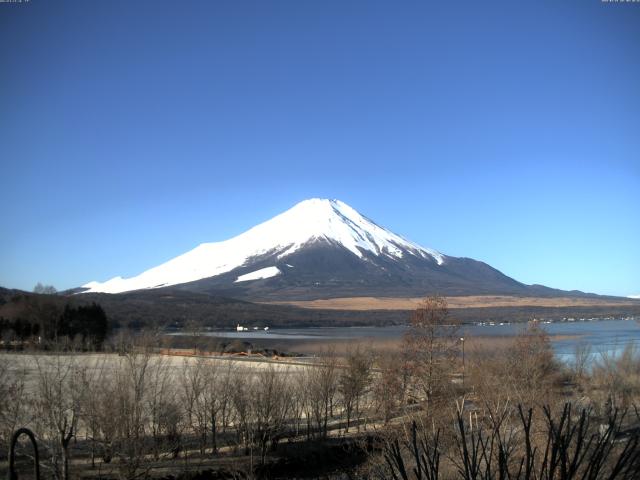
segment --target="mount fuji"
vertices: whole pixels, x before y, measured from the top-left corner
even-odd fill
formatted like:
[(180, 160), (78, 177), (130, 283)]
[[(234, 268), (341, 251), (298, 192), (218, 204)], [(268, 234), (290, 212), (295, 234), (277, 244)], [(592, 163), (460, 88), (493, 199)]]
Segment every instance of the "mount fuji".
[(257, 300), (299, 300), (356, 296), (418, 296), (436, 293), (446, 295), (525, 295), (552, 296), (569, 293), (536, 285), (531, 286), (520, 283), (486, 264), (472, 259), (447, 256), (435, 250), (418, 245), (382, 227), (339, 200), (309, 199), (299, 203), (283, 213), (229, 240), (202, 244), (190, 251), (131, 278), (117, 277), (102, 283), (93, 281), (82, 286), (82, 292), (122, 293), (131, 291), (168, 288)]

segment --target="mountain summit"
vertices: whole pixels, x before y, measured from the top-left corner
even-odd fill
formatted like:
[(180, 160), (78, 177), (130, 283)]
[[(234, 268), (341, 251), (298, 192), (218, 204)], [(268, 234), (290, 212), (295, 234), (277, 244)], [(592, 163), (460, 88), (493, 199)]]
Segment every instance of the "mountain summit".
[(253, 299), (300, 299), (371, 295), (394, 296), (407, 296), (437, 293), (452, 295), (481, 294), (525, 294), (531, 288), (514, 280), (485, 264), (471, 259), (451, 257), (414, 243), (380, 226), (340, 200), (310, 199), (301, 202), (285, 212), (229, 240), (202, 244), (188, 252), (131, 278), (116, 277), (103, 283), (91, 282), (82, 286), (85, 292), (119, 293), (135, 290), (173, 287), (187, 290), (211, 292)]
[[(285, 212), (227, 241), (202, 244), (188, 252), (132, 278), (116, 277), (104, 283), (92, 282), (82, 286), (92, 292), (119, 293), (127, 291), (176, 285), (216, 276), (253, 263), (261, 257), (268, 255), (280, 260), (316, 242), (323, 242), (344, 248), (360, 259), (367, 255), (383, 255), (399, 259), (407, 255), (430, 258), (438, 264), (443, 264), (445, 257), (435, 250), (424, 248), (403, 238), (376, 224), (340, 200), (319, 199), (315, 198), (300, 202)], [(275, 267), (268, 267), (260, 271), (239, 276), (237, 282), (277, 275), (281, 272)]]

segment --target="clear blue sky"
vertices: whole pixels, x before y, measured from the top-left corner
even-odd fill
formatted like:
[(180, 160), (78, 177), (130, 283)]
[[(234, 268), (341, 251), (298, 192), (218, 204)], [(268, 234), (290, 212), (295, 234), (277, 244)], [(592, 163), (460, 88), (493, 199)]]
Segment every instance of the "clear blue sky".
[(480, 259), (525, 283), (619, 295), (640, 294), (640, 4), (603, 3), (599, 0), (407, 2), (349, 1), (30, 1), (22, 4), (0, 3), (0, 286), (30, 289), (39, 281), (62, 289), (119, 275), (132, 276), (205, 242), (227, 239), (309, 197), (339, 198), (396, 233), (446, 254)]

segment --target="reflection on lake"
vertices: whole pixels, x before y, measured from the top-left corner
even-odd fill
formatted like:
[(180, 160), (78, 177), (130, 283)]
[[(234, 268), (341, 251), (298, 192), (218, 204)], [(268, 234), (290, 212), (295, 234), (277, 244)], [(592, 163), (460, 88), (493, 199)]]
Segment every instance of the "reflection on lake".
[[(590, 344), (592, 355), (598, 355), (602, 353), (614, 354), (620, 351), (629, 343), (634, 343), (640, 348), (640, 324), (636, 320), (604, 320), (544, 323), (538, 324), (550, 335), (555, 352), (563, 360), (570, 361), (578, 344)], [(407, 330), (407, 326), (390, 326), (386, 327), (328, 327), (273, 329), (267, 332), (262, 330), (234, 331), (214, 331), (203, 333), (203, 335), (227, 338), (254, 340), (264, 339), (279, 340), (314, 340), (385, 339), (400, 338)], [(515, 324), (478, 325), (464, 325), (461, 329), (461, 336), (467, 335), (476, 337), (483, 336), (513, 336), (526, 328), (526, 324), (517, 323)]]

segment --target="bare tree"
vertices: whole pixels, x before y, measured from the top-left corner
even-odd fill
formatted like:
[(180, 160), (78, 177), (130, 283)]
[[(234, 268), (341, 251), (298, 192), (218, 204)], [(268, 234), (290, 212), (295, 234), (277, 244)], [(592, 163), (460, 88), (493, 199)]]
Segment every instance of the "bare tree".
[(100, 408), (101, 398), (104, 394), (106, 368), (104, 359), (100, 359), (88, 368), (82, 371), (80, 380), (82, 384), (81, 390), (82, 394), (80, 399), (81, 405), (81, 422), (84, 428), (86, 438), (90, 445), (91, 463), (92, 468), (95, 468), (97, 448), (100, 443), (101, 435), (100, 428)]
[(83, 420), (90, 436), (91, 444), (92, 465), (94, 465), (98, 449), (104, 463), (110, 463), (114, 455), (121, 430), (120, 417), (123, 413), (119, 407), (122, 401), (121, 397), (122, 389), (118, 383), (124, 376), (117, 370), (122, 368), (122, 362), (117, 362), (111, 369), (104, 361), (95, 375), (89, 378), (89, 383), (83, 404)]
[(507, 352), (509, 358), (506, 371), (503, 380), (509, 383), (518, 402), (527, 405), (550, 403), (553, 392), (552, 386), (559, 370), (549, 338), (546, 332), (535, 324), (531, 324), (517, 336)]
[(390, 421), (394, 412), (398, 405), (402, 402), (406, 385), (404, 381), (403, 355), (390, 353), (383, 355), (379, 355), (376, 361), (379, 371), (377, 375), (373, 376), (372, 385), (376, 413), (381, 414), (385, 425)]
[(315, 421), (315, 425), (317, 430), (324, 439), (327, 436), (329, 419), (332, 415), (332, 410), (337, 391), (338, 375), (336, 358), (333, 352), (329, 351), (323, 358), (319, 364), (306, 368), (309, 408), (312, 416)]
[(223, 370), (221, 378), (219, 376), (220, 384), (220, 390), (223, 394), (220, 407), (220, 415), (222, 430), (223, 433), (225, 433), (234, 419), (233, 414), (233, 409), (231, 403), (231, 394), (233, 383), (238, 375), (238, 366), (233, 362), (228, 362)]
[(443, 297), (433, 296), (425, 299), (412, 314), (410, 327), (404, 338), (404, 351), (407, 357), (414, 388), (418, 390), (414, 394), (430, 403), (436, 398), (441, 396), (450, 384), (449, 375), (452, 373), (459, 347), (458, 322), (450, 318), (446, 301)]
[(285, 427), (291, 404), (291, 393), (288, 388), (289, 384), (286, 380), (287, 371), (281, 372), (271, 365), (259, 373), (252, 389), (253, 415), (253, 433), (260, 452), (260, 463), (264, 464), (269, 443), (276, 444)]
[(360, 409), (362, 397), (366, 394), (370, 385), (371, 377), (371, 358), (358, 346), (349, 350), (346, 355), (346, 363), (345, 368), (341, 370), (339, 377), (338, 383), (344, 409), (346, 416), (346, 425), (345, 432), (348, 432), (350, 425), (352, 419), (359, 420), (360, 416)]
[(307, 416), (307, 435), (311, 434), (308, 422), (310, 419), (310, 412), (308, 406), (308, 395), (305, 369), (292, 374), (289, 378), (290, 385), (289, 387), (291, 394), (292, 401), (291, 406), (291, 415), (294, 423), (296, 436), (300, 434), (302, 420), (303, 416)]
[(314, 377), (313, 372), (314, 366), (309, 365), (301, 369), (297, 381), (297, 386), (296, 390), (299, 394), (300, 407), (306, 423), (306, 434), (307, 440), (311, 440), (313, 433), (313, 427), (316, 417), (315, 413), (320, 410), (319, 405), (318, 396), (314, 387)]
[(234, 363), (229, 361), (223, 368), (216, 362), (208, 361), (205, 373), (205, 388), (204, 395), (205, 399), (206, 417), (208, 421), (208, 425), (211, 435), (211, 444), (213, 453), (217, 452), (218, 448), (218, 440), (219, 430), (226, 431), (230, 421), (231, 385), (234, 380), (236, 368)]
[(121, 357), (119, 364), (114, 370), (111, 397), (109, 401), (115, 414), (113, 418), (105, 418), (107, 424), (104, 428), (112, 431), (114, 436), (113, 443), (113, 455), (117, 457), (120, 476), (124, 479), (136, 478), (145, 467), (145, 457), (149, 450), (145, 441), (145, 426), (149, 423), (145, 406), (149, 380), (148, 375), (151, 359), (150, 351), (141, 352), (129, 353)]
[(174, 382), (168, 363), (164, 357), (152, 357), (148, 370), (147, 391), (145, 397), (145, 404), (148, 415), (148, 423), (153, 443), (153, 455), (157, 460), (162, 453), (168, 451), (175, 457), (179, 448), (176, 444), (180, 438), (178, 426), (180, 422), (180, 410), (177, 405), (177, 394)]
[(199, 349), (201, 345), (201, 337), (202, 327), (201, 323), (193, 319), (190, 319), (185, 322), (184, 330), (189, 336), (193, 346), (194, 352), (196, 355), (199, 353)]
[(576, 344), (574, 355), (574, 359), (572, 363), (574, 380), (579, 384), (584, 382), (588, 374), (588, 368), (591, 357), (591, 345), (585, 342), (580, 342)]
[(236, 421), (235, 424), (237, 443), (239, 445), (243, 445), (245, 449), (245, 453), (249, 453), (252, 431), (252, 413), (253, 401), (251, 397), (252, 393), (254, 378), (250, 373), (239, 369), (238, 374), (232, 386), (231, 392), (231, 400)]
[(37, 387), (35, 404), (38, 413), (37, 421), (40, 425), (41, 437), (47, 441), (51, 455), (52, 465), (56, 478), (63, 480), (69, 480), (70, 441), (77, 433), (78, 424), (81, 414), (81, 402), (83, 395), (82, 388), (84, 384), (82, 380), (85, 368), (78, 365), (74, 356), (53, 355), (44, 357), (35, 357), (35, 362), (37, 366)]
[(11, 365), (6, 359), (0, 357), (0, 459), (4, 459), (8, 453), (7, 448), (12, 434), (20, 425), (28, 423), (27, 393), (25, 387), (26, 369), (19, 365), (15, 364)]
[(54, 286), (50, 285), (43, 285), (42, 283), (38, 282), (35, 287), (34, 286), (33, 292), (37, 294), (56, 294), (57, 290)]

